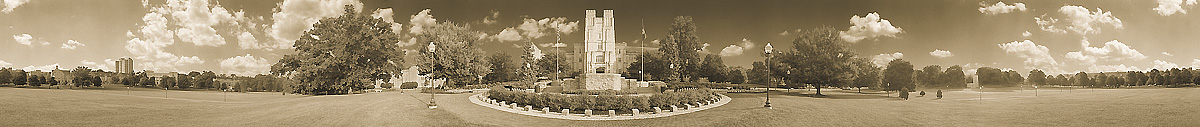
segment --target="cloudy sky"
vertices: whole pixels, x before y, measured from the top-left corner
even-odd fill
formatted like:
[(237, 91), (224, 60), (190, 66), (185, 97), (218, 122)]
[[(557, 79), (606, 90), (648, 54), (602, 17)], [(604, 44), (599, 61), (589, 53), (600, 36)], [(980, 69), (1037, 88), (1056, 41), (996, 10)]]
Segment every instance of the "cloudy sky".
[[(859, 56), (871, 58), (881, 64), (893, 58), (904, 58), (919, 67), (927, 65), (965, 65), (968, 69), (984, 66), (1018, 70), (1042, 69), (1052, 73), (1140, 70), (1177, 67), (1200, 67), (1200, 16), (1196, 0), (1006, 1), (923, 0), (919, 1), (872, 0), (830, 1), (800, 1), (754, 0), (732, 1), (703, 0), (651, 1), (634, 0), (600, 1), (530, 1), (450, 0), (428, 1), (287, 0), (279, 1), (253, 0), (155, 0), (145, 1), (123, 0), (87, 1), (71, 0), (5, 0), (0, 11), (0, 35), (12, 36), (12, 39), (0, 39), (0, 66), (32, 70), (86, 66), (108, 70), (115, 68), (111, 61), (123, 57), (135, 58), (137, 70), (170, 71), (212, 70), (221, 73), (248, 75), (268, 72), (270, 65), (286, 54), (295, 53), (290, 44), (319, 19), (339, 15), (346, 4), (358, 6), (360, 14), (369, 15), (393, 22), (405, 48), (416, 49), (420, 44), (410, 38), (424, 25), (448, 21), (466, 25), (488, 34), (484, 37), (486, 51), (517, 54), (520, 50), (512, 46), (529, 41), (548, 47), (558, 38), (569, 47), (582, 43), (584, 9), (615, 9), (617, 40), (632, 45), (644, 44), (655, 47), (653, 40), (663, 38), (674, 16), (692, 16), (698, 26), (699, 40), (709, 44), (705, 51), (723, 56), (728, 65), (748, 67), (751, 62), (761, 60), (762, 46), (769, 42), (777, 48), (789, 50), (798, 29), (810, 29), (821, 26), (831, 26), (841, 31), (841, 37), (849, 41)], [(643, 40), (640, 32), (644, 26), (648, 39)]]

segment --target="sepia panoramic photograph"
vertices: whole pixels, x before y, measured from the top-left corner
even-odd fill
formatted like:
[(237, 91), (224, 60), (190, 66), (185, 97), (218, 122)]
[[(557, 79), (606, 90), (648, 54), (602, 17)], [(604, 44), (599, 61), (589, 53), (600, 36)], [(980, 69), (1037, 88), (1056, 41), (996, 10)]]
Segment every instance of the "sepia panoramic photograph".
[(3, 0), (0, 6), (0, 35), (13, 38), (0, 38), (0, 127), (82, 126), (325, 127), (745, 127), (897, 127), (920, 126), (1018, 127), (1101, 126), (1134, 127), (1165, 126), (1200, 127), (1200, 36), (1200, 6), (1196, 0), (530, 0)]

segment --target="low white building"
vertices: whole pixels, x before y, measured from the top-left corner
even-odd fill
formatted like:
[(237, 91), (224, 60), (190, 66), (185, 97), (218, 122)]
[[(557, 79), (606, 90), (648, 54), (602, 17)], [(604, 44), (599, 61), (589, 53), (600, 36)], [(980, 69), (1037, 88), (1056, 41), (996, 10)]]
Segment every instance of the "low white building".
[(410, 66), (409, 68), (401, 71), (401, 74), (391, 77), (390, 82), (396, 87), (400, 87), (404, 83), (411, 82), (416, 83), (418, 88), (438, 87), (443, 85), (445, 83), (445, 79), (428, 79), (426, 75), (421, 75), (418, 66)]

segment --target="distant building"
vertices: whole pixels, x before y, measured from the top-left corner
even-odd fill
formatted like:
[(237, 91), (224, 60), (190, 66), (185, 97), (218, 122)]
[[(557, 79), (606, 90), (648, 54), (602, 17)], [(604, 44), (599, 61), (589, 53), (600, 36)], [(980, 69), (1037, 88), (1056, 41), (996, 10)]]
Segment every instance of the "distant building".
[(118, 58), (120, 59), (114, 61), (115, 63), (116, 68), (115, 72), (117, 73), (124, 74), (133, 74), (134, 70), (134, 66), (133, 65), (134, 63), (132, 59), (130, 58)]
[(418, 88), (438, 87), (443, 85), (446, 79), (428, 79), (426, 75), (420, 74), (419, 67), (415, 66), (410, 66), (409, 68), (401, 71), (401, 74), (393, 76), (389, 81), (395, 86), (392, 87), (400, 87), (404, 83), (411, 82), (416, 83)]

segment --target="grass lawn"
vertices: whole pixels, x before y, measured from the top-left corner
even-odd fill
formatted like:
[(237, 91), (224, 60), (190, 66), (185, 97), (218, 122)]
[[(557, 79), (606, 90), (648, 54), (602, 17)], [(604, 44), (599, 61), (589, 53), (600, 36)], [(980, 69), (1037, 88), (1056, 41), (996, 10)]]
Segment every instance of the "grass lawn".
[(812, 97), (812, 90), (773, 91), (771, 97), (774, 109), (763, 108), (763, 93), (725, 94), (735, 99), (729, 104), (704, 111), (667, 117), (636, 120), (606, 121), (574, 121), (527, 116), (500, 111), (472, 104), (466, 98), (472, 94), (437, 94), (438, 109), (427, 109), (424, 104), (430, 95), (407, 91), (397, 91), (351, 95), (318, 96), (284, 95), (277, 93), (225, 93), (210, 91), (165, 91), (155, 89), (135, 88), (127, 91), (123, 88), (89, 89), (84, 90), (15, 88), (0, 86), (0, 126), (722, 126), (1008, 126), (1199, 126), (1200, 122), (1193, 120), (1200, 117), (1200, 107), (1195, 106), (1200, 100), (1200, 89), (1190, 88), (1128, 89), (1041, 89), (1036, 98), (1033, 91), (1014, 90), (1006, 92), (945, 91), (946, 98), (936, 99), (930, 90), (925, 97), (914, 97), (907, 101), (886, 97), (890, 94), (873, 91), (864, 94), (852, 93), (857, 91), (827, 90), (822, 93), (828, 96)]

